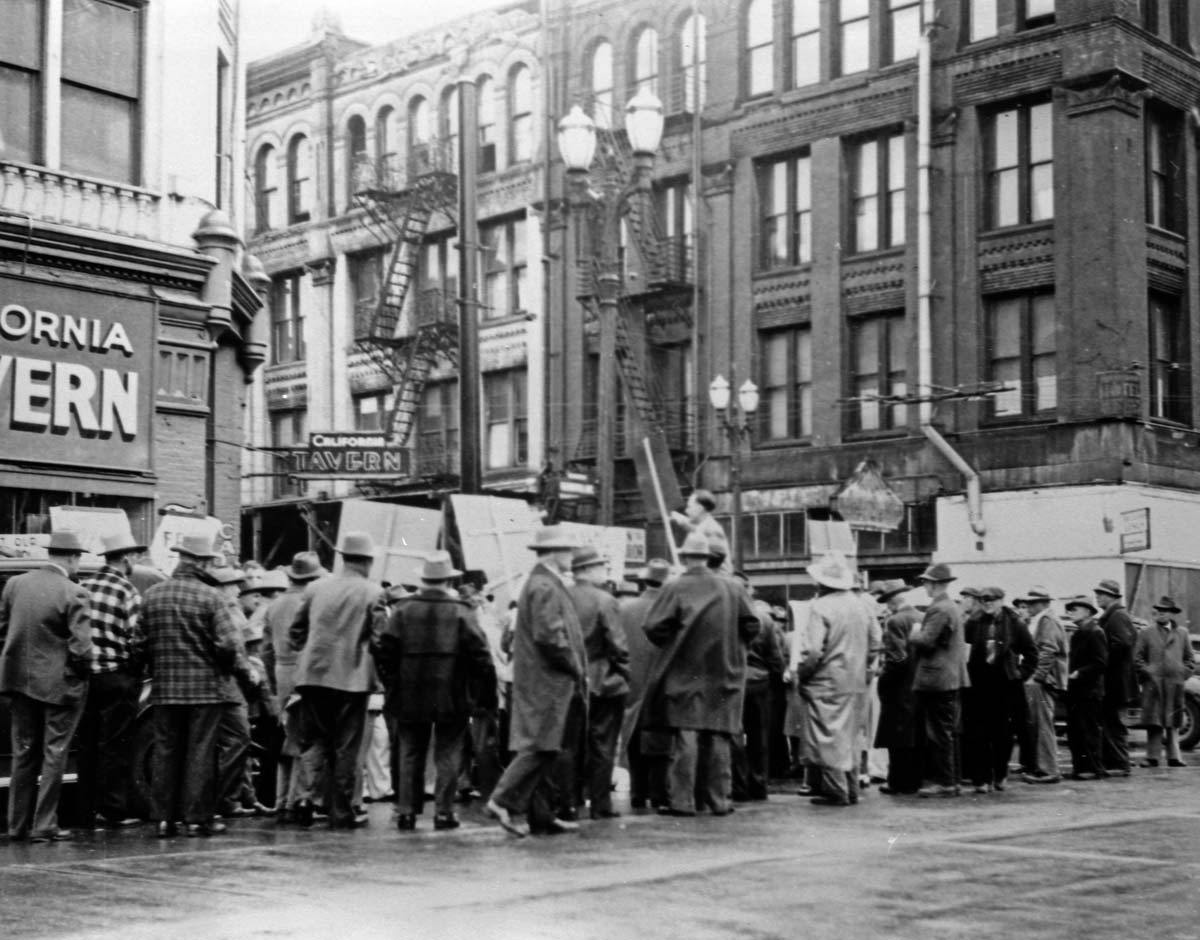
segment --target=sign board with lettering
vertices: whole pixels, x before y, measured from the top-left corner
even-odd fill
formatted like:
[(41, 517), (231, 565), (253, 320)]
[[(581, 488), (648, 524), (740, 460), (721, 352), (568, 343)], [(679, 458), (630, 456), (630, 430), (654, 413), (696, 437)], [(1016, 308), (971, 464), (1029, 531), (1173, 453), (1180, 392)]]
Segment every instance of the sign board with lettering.
[(153, 388), (151, 370), (155, 352), (155, 318), (153, 301), (0, 276), (0, 424), (5, 456), (46, 463), (137, 470), (150, 470), (150, 429)]
[(561, 523), (562, 528), (576, 535), (581, 545), (594, 547), (607, 561), (605, 579), (619, 584), (646, 564), (646, 542), (644, 530), (619, 527), (606, 527), (577, 523)]
[(293, 452), (294, 476), (300, 479), (394, 479), (409, 476), (409, 452), (388, 441), (386, 432), (355, 431), (351, 432), (310, 432), (307, 452)]
[(1122, 553), (1142, 551), (1148, 550), (1151, 546), (1150, 513), (1149, 507), (1122, 512), (1122, 525), (1120, 537), (1120, 549)]
[(217, 517), (166, 513), (162, 517), (148, 550), (148, 554), (154, 567), (166, 574), (171, 574), (180, 557), (173, 549), (187, 535), (198, 535), (208, 539), (218, 550), (227, 552), (224, 527)]

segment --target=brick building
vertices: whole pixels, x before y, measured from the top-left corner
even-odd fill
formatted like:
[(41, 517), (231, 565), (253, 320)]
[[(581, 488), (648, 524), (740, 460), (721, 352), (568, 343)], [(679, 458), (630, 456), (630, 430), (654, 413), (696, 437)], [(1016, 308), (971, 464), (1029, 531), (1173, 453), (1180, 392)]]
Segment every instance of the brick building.
[[(249, 425), (253, 450), (245, 463), (246, 552), (274, 563), (307, 546), (326, 551), (338, 525), (340, 498), (353, 496), (435, 505), (459, 484), (458, 302), (460, 297), (458, 191), (461, 145), (459, 95), (473, 95), (478, 105), (467, 120), (477, 128), (475, 248), (483, 488), (491, 493), (536, 494), (543, 460), (543, 242), (535, 205), (544, 201), (544, 127), (536, 4), (524, 1), (378, 45), (346, 38), (332, 17), (317, 22), (311, 41), (249, 65), (246, 152), (254, 198), (246, 239), (271, 279), (269, 361), (252, 386)], [(344, 473), (309, 458), (309, 434), (327, 432), (388, 433), (387, 457), (401, 462)]]
[[(747, 571), (770, 596), (783, 597), (805, 587), (806, 520), (837, 518), (837, 494), (863, 461), (873, 460), (906, 509), (896, 532), (860, 536), (859, 563), (873, 576), (910, 576), (931, 560), (951, 562), (964, 578), (1020, 591), (1040, 582), (1060, 596), (1089, 591), (1099, 577), (1118, 577), (1141, 610), (1164, 591), (1187, 596), (1192, 623), (1200, 622), (1200, 558), (1191, 535), (1200, 521), (1196, 310), (1200, 235), (1196, 110), (1200, 95), (1200, 17), (1195, 4), (1153, 0), (761, 0), (737, 3), (552, 2), (544, 28), (555, 88), (548, 111), (558, 117), (579, 102), (601, 122), (641, 85), (653, 88), (666, 105), (666, 134), (654, 168), (660, 238), (686, 244), (685, 275), (664, 282), (645, 277), (647, 240), (629, 238), (624, 312), (629, 343), (659, 387), (657, 416), (671, 443), (682, 482), (709, 485), (729, 512), (729, 447), (702, 393), (715, 374), (758, 383), (762, 399), (742, 464), (744, 518), (740, 534)], [(559, 312), (549, 336), (548, 437), (584, 463), (594, 446), (595, 329), (576, 267), (578, 241), (569, 227), (554, 235), (550, 309)], [(646, 519), (630, 459), (617, 464), (617, 523)], [(929, 139), (929, 266), (921, 269), (921, 130)], [(928, 112), (922, 115), (918, 78), (923, 19), (932, 15)]]
[(149, 540), (158, 525), (158, 511), (171, 504), (219, 517), (231, 547), (238, 542), (245, 381), (263, 359), (265, 344), (253, 333), (262, 276), (240, 250), (242, 156), (239, 150), (243, 65), (238, 56), (238, 0), (185, 5), (157, 0), (21, 0), (6, 4), (0, 56), (0, 487), (0, 546), (11, 552), (38, 552), (59, 506), (124, 509), (138, 539)]

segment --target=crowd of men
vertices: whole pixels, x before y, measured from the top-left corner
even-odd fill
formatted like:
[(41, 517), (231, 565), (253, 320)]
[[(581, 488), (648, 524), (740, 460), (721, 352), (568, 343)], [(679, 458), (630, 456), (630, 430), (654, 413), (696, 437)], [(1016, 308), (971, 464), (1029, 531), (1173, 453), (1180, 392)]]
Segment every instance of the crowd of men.
[[(925, 602), (902, 580), (874, 582), (864, 589), (851, 562), (832, 551), (807, 568), (816, 590), (812, 601), (771, 608), (728, 563), (725, 536), (711, 521), (712, 498), (700, 490), (689, 502), (679, 568), (653, 559), (629, 585), (607, 582), (607, 559), (559, 526), (541, 527), (529, 546), (536, 560), (510, 610), (498, 613), (441, 551), (430, 555), (407, 589), (371, 579), (377, 548), (364, 532), (341, 537), (337, 573), (326, 572), (315, 552), (298, 553), (287, 568), (230, 567), (204, 538), (185, 537), (170, 578), (148, 576), (132, 563), (145, 548), (124, 535), (106, 540), (103, 569), (78, 579), (82, 546), (73, 532), (51, 534), (48, 565), (11, 579), (0, 596), (0, 692), (11, 700), (14, 761), (8, 812), (9, 840), (58, 841), (74, 837), (57, 822), (59, 795), (70, 742), (78, 740), (82, 823), (99, 828), (135, 826), (147, 815), (162, 838), (218, 835), (230, 816), (277, 814), (278, 824), (353, 829), (367, 824), (363, 791), (396, 802), (392, 822), (401, 833), (417, 829), (432, 782), (433, 828), (455, 830), (459, 801), (481, 795), (487, 815), (515, 837), (575, 831), (584, 812), (594, 820), (614, 819), (614, 766), (628, 763), (631, 807), (679, 817), (733, 812), (736, 801), (767, 799), (767, 780), (782, 757), (816, 807), (851, 807), (874, 779), (882, 794), (946, 797), (1006, 789), (1015, 746), (1024, 782), (1049, 785), (1062, 780), (1055, 730), (1056, 708), (1065, 702), (1072, 778), (1091, 779), (1131, 773), (1125, 710), (1139, 700), (1148, 738), (1145, 765), (1183, 766), (1175, 733), (1193, 660), (1189, 633), (1172, 619), (1181, 609), (1167, 596), (1153, 605), (1155, 623), (1138, 632), (1112, 580), (1066, 602), (1067, 627), (1055, 616), (1051, 594), (1037, 586), (1007, 603), (999, 587), (960, 587), (947, 565), (933, 564), (918, 578)], [(139, 692), (148, 676), (153, 714), (149, 807), (135, 807), (130, 787)], [(276, 767), (272, 808), (259, 803), (252, 751), (269, 752)]]

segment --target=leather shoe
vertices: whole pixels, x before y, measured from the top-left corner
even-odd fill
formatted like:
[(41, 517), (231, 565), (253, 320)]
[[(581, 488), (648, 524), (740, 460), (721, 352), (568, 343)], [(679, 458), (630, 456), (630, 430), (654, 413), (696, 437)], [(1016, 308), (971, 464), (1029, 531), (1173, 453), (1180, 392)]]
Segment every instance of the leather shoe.
[(508, 810), (496, 803), (493, 799), (489, 799), (485, 807), (486, 814), (497, 821), (506, 832), (519, 838), (523, 838), (529, 834), (525, 828), (513, 820)]
[(203, 837), (209, 837), (226, 832), (228, 827), (223, 823), (215, 821), (204, 823), (188, 824), (186, 828), (186, 834), (188, 838)]
[(434, 829), (443, 831), (448, 830), (453, 830), (459, 828), (461, 823), (454, 813), (447, 813), (445, 814), (436, 814), (434, 817)]
[(416, 816), (413, 814), (401, 814), (397, 816), (396, 824), (398, 831), (414, 831), (416, 827)]
[(575, 832), (579, 830), (580, 824), (576, 821), (558, 817), (554, 817), (547, 823), (545, 828), (551, 833), (562, 833)]
[(305, 802), (294, 808), (293, 813), (293, 817), (296, 824), (302, 828), (310, 828), (314, 825), (315, 811), (314, 805), (310, 802)]
[(1173, 758), (1169, 759), (1167, 763), (1168, 767), (1184, 767), (1188, 765), (1182, 759)]
[(178, 826), (173, 822), (161, 821), (156, 824), (156, 836), (159, 838), (169, 838), (178, 835)]
[(1056, 774), (1054, 775), (1044, 773), (1040, 774), (1034, 774), (1030, 773), (1022, 775), (1022, 779), (1029, 784), (1055, 784), (1061, 781), (1061, 776)]
[(35, 833), (30, 837), (30, 842), (35, 843), (40, 843), (68, 841), (75, 839), (75, 834), (72, 830), (66, 829), (55, 829)]

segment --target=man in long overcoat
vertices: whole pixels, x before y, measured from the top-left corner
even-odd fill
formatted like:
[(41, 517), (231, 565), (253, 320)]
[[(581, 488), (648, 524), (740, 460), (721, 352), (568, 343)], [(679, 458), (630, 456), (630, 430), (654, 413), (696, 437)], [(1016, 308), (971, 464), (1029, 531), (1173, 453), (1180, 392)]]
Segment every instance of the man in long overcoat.
[(85, 704), (93, 650), (89, 621), (89, 597), (87, 591), (70, 580), (78, 571), (83, 548), (76, 533), (62, 530), (51, 533), (48, 564), (8, 580), (0, 597), (0, 693), (10, 698), (13, 764), (8, 803), (8, 832), (11, 840), (55, 841), (72, 838), (72, 832), (58, 828), (58, 805), (69, 746)]
[(435, 743), (434, 760), (436, 769), (434, 829), (442, 830), (459, 828), (453, 807), (473, 707), (494, 707), (496, 682), (490, 649), (471, 605), (460, 599), (448, 588), (452, 579), (461, 576), (446, 552), (435, 552), (423, 563), (420, 592), (397, 601), (385, 629), (373, 640), (372, 653), (385, 690), (384, 710), (394, 725), (398, 752), (397, 827), (402, 831), (412, 831), (423, 808), (425, 764), (431, 735)]
[(1026, 603), (1029, 625), (1037, 652), (1036, 668), (1024, 687), (1029, 716), (1028, 724), (1030, 744), (1025, 781), (1035, 783), (1057, 783), (1061, 778), (1057, 753), (1057, 738), (1054, 722), (1056, 700), (1067, 691), (1067, 640), (1065, 631), (1050, 609), (1050, 595), (1044, 587), (1036, 586), (1026, 593)]
[(932, 564), (918, 579), (923, 582), (931, 601), (924, 614), (920, 630), (909, 640), (916, 659), (914, 686), (925, 737), (926, 775), (933, 782), (917, 792), (922, 797), (958, 796), (960, 775), (958, 736), (961, 690), (969, 685), (966, 668), (966, 653), (960, 609), (948, 595), (948, 584), (955, 579), (948, 565)]
[(1087, 596), (1079, 595), (1065, 605), (1066, 614), (1076, 626), (1069, 638), (1067, 699), (1068, 741), (1072, 756), (1072, 778), (1077, 780), (1109, 776), (1103, 765), (1102, 705), (1108, 652), (1107, 640), (1095, 619), (1098, 609)]
[(670, 575), (670, 565), (665, 559), (651, 559), (636, 578), (642, 587), (641, 595), (621, 602), (619, 609), (622, 626), (630, 654), (629, 693), (623, 727), (623, 738), (627, 743), (626, 751), (630, 774), (630, 800), (632, 809), (669, 805), (666, 774), (670, 751), (670, 738), (666, 732), (645, 730), (641, 723), (641, 709), (648, 679), (660, 651), (646, 637), (644, 628), (648, 614)]
[(917, 660), (909, 645), (914, 626), (920, 623), (920, 615), (908, 601), (905, 593), (909, 588), (903, 580), (887, 580), (881, 585), (878, 600), (889, 608), (883, 626), (881, 669), (878, 681), (878, 691), (881, 713), (874, 746), (888, 748), (888, 780), (879, 790), (886, 794), (916, 793), (921, 783), (921, 764), (919, 751), (915, 693), (913, 687)]
[[(375, 681), (368, 647), (374, 635), (382, 629), (387, 612), (383, 586), (369, 577), (376, 550), (373, 540), (368, 533), (347, 532), (337, 549), (344, 559), (340, 573), (316, 581), (306, 588), (301, 606), (289, 631), (292, 649), (298, 651), (295, 679), (299, 694), (309, 776), (316, 776), (324, 765), (330, 828), (349, 829), (362, 824), (354, 809), (358, 796), (355, 790), (360, 749), (365, 728), (368, 698)], [(311, 824), (312, 804), (306, 803), (297, 810), (301, 824)]]
[(1110, 774), (1127, 775), (1132, 771), (1128, 743), (1128, 731), (1123, 718), (1124, 710), (1138, 700), (1138, 684), (1133, 662), (1133, 650), (1138, 634), (1121, 599), (1121, 589), (1115, 580), (1104, 579), (1093, 589), (1096, 602), (1102, 611), (1098, 622), (1108, 641), (1108, 656), (1106, 668), (1102, 714), (1104, 737), (1103, 749), (1104, 767)]
[(801, 746), (806, 764), (816, 769), (814, 805), (845, 806), (858, 802), (859, 730), (862, 696), (868, 686), (867, 670), (872, 616), (860, 599), (853, 593), (854, 573), (842, 552), (830, 551), (806, 569), (818, 587), (818, 597), (811, 603), (808, 635), (811, 646), (796, 670), (806, 714)]
[[(583, 635), (566, 581), (578, 542), (559, 526), (539, 528), (531, 547), (538, 559), (526, 580), (519, 597), (512, 646), (513, 670), (513, 699), (509, 747), (515, 754), (486, 805), (486, 811), (513, 835), (526, 836), (529, 830), (512, 819), (513, 814), (528, 813), (536, 790), (548, 787), (573, 714), (582, 712), (587, 693), (586, 658)], [(575, 821), (553, 818), (547, 821), (547, 831), (569, 831), (579, 828)]]
[(1165, 732), (1168, 766), (1184, 767), (1176, 734), (1184, 704), (1184, 683), (1194, 670), (1194, 657), (1188, 630), (1174, 622), (1171, 615), (1183, 612), (1171, 597), (1163, 596), (1153, 607), (1155, 624), (1139, 632), (1134, 649), (1134, 663), (1141, 686), (1141, 720), (1147, 729), (1146, 757), (1139, 766), (1158, 767), (1161, 757)]
[(663, 589), (646, 618), (645, 633), (652, 643), (666, 650), (649, 681), (644, 706), (646, 728), (671, 730), (673, 737), (668, 782), (670, 806), (659, 810), (668, 815), (695, 815), (697, 772), (702, 749), (707, 757), (700, 784), (714, 815), (727, 815), (732, 780), (730, 738), (740, 730), (746, 669), (746, 648), (759, 631), (760, 623), (741, 584), (706, 567), (711, 545), (703, 535), (693, 531), (678, 552), (687, 570)]

